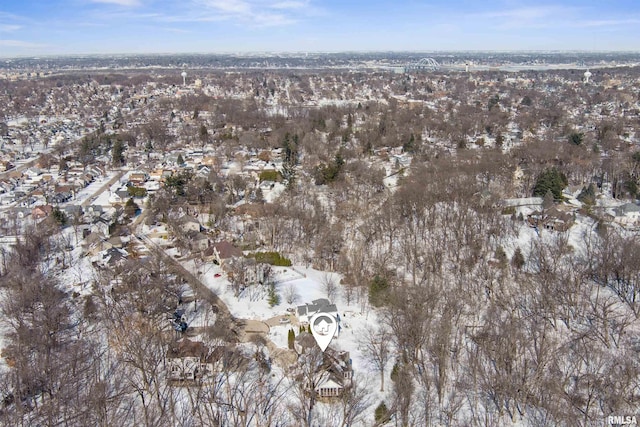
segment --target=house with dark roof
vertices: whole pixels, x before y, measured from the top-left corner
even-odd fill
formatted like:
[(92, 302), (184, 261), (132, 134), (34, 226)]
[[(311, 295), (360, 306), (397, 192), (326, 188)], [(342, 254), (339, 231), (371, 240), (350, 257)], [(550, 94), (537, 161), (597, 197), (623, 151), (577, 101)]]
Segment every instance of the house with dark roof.
[(560, 208), (560, 207), (555, 206), (545, 211), (535, 211), (527, 216), (527, 221), (530, 226), (537, 228), (563, 232), (568, 230), (574, 223), (575, 219), (573, 213)]
[(168, 368), (167, 371), (167, 376), (169, 380), (178, 381), (193, 381), (202, 376), (207, 370), (207, 361), (209, 354), (208, 348), (201, 342), (192, 341), (186, 338), (182, 339), (173, 343), (169, 346), (166, 356)]
[(624, 226), (631, 226), (640, 224), (640, 206), (634, 203), (627, 203), (614, 208), (615, 218), (614, 216), (614, 221)]
[(192, 234), (189, 242), (190, 246), (193, 251), (204, 251), (209, 247), (210, 243), (209, 239), (206, 234), (202, 233), (189, 233)]
[(197, 341), (192, 341), (187, 338), (183, 338), (169, 345), (166, 356), (167, 364), (167, 377), (170, 381), (183, 382), (190, 382), (198, 380), (209, 375), (214, 375), (218, 373), (238, 370), (247, 366), (248, 361), (239, 349), (234, 348), (230, 345), (224, 345), (216, 346), (210, 349), (204, 343)]
[(324, 373), (315, 384), (314, 391), (319, 398), (338, 398), (342, 396), (345, 390), (349, 389), (352, 384), (353, 370), (349, 353), (345, 351), (338, 351), (328, 348), (323, 354), (323, 363)]
[(228, 241), (223, 241), (212, 244), (206, 251), (204, 255), (211, 258), (215, 262), (219, 265), (223, 265), (223, 263), (235, 257), (242, 257), (243, 255), (242, 251), (238, 248)]
[(104, 252), (103, 256), (102, 265), (112, 267), (119, 266), (124, 264), (128, 258), (129, 254), (125, 250), (114, 247), (111, 247)]
[[(313, 386), (315, 394), (320, 398), (337, 398), (343, 395), (344, 391), (351, 387), (353, 374), (352, 363), (348, 352), (344, 351), (336, 351), (329, 347), (322, 354), (322, 364), (318, 367), (315, 375), (316, 379)], [(299, 354), (298, 364), (305, 354), (314, 350), (317, 346), (315, 339), (309, 332), (301, 332), (296, 338), (294, 342), (294, 349)], [(294, 372), (299, 367), (295, 365), (291, 368)]]
[[(296, 311), (298, 316), (298, 319), (301, 324), (308, 324), (312, 316), (318, 313), (324, 313), (332, 315), (340, 326), (340, 317), (337, 308), (335, 304), (331, 304), (329, 300), (323, 298), (319, 299), (313, 300), (311, 304), (307, 303), (297, 307)], [(336, 337), (340, 328), (340, 327), (338, 327), (336, 331)]]

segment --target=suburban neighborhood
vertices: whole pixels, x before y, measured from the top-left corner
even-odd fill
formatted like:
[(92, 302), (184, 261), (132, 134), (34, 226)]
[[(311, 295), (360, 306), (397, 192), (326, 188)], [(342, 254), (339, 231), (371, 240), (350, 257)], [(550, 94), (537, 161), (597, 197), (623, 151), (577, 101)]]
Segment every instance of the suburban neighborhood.
[[(483, 58), (437, 57), (447, 70), (400, 66), (402, 58), (346, 59), (313, 57), (313, 68), (292, 68), (293, 58), (256, 58), (274, 68), (243, 66), (245, 59), (222, 58), (224, 69), (188, 62), (135, 68), (127, 59), (113, 68), (88, 65), (27, 70), (0, 60), (0, 308), (6, 323), (0, 330), (0, 425), (79, 425), (70, 415), (85, 418), (87, 425), (335, 426), (430, 425), (571, 425), (577, 417), (592, 426), (611, 414), (632, 414), (640, 401), (639, 247), (640, 215), (640, 69), (635, 61), (600, 59), (585, 66), (550, 56), (514, 68), (517, 57)], [(323, 352), (311, 329), (331, 342)], [(327, 315), (323, 323), (311, 324), (317, 314)]]

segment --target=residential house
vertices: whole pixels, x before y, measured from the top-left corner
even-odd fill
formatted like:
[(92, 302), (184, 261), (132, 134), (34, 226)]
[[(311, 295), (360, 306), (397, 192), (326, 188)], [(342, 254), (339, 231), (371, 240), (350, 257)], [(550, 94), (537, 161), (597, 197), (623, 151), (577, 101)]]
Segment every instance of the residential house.
[(37, 189), (32, 192), (31, 191), (30, 197), (34, 199), (34, 203), (41, 204), (46, 204), (46, 198), (43, 190), (41, 189)]
[(633, 203), (627, 203), (614, 209), (615, 214), (614, 221), (624, 226), (633, 226), (640, 225), (640, 206)]
[(105, 266), (111, 267), (120, 266), (124, 264), (128, 258), (129, 254), (125, 250), (112, 247), (106, 251), (103, 255), (102, 264)]
[(258, 263), (254, 258), (246, 258), (242, 256), (234, 256), (227, 260), (222, 266), (223, 270), (235, 278), (240, 287), (252, 285), (260, 283), (263, 284), (267, 275), (271, 268), (270, 264), (262, 263)]
[(161, 169), (159, 169), (152, 171), (149, 175), (149, 179), (155, 181), (160, 182), (162, 179), (163, 181), (163, 172), (165, 172)]
[(111, 220), (103, 216), (97, 216), (92, 220), (91, 225), (91, 231), (96, 232), (104, 236), (108, 236), (110, 233), (110, 228)]
[(350, 388), (352, 384), (353, 371), (350, 357), (348, 352), (344, 351), (339, 352), (329, 348), (323, 354), (323, 366), (324, 372), (320, 379), (316, 382), (314, 390), (316, 394), (319, 398), (337, 398), (342, 396), (345, 390)]
[(230, 242), (226, 241), (222, 241), (213, 244), (206, 250), (204, 256), (212, 258), (213, 261), (219, 265), (223, 265), (227, 261), (235, 257), (242, 257), (243, 255), (242, 251)]
[(22, 220), (26, 218), (31, 214), (32, 210), (31, 208), (16, 206), (17, 207), (13, 207), (3, 212), (7, 213), (10, 218), (8, 219), (18, 220)]
[(1, 162), (0, 160), (0, 172), (4, 172), (13, 168), (14, 166), (11, 162), (2, 160)]
[(295, 337), (294, 344), (294, 350), (300, 355), (304, 354), (309, 351), (310, 351), (318, 345), (315, 339), (311, 333), (305, 332), (301, 332)]
[(84, 254), (95, 255), (99, 253), (109, 249), (112, 247), (106, 240), (104, 235), (100, 233), (96, 232), (91, 232), (85, 236), (81, 244)]
[(182, 339), (174, 343), (169, 347), (166, 357), (168, 366), (167, 375), (169, 380), (176, 381), (194, 381), (204, 375), (209, 369), (208, 365), (209, 351), (205, 345), (201, 342), (192, 341), (186, 338)]
[(120, 204), (125, 204), (131, 197), (129, 194), (128, 190), (125, 188), (121, 188), (112, 193), (111, 191), (109, 198), (109, 203), (113, 205)]
[(197, 169), (196, 176), (205, 178), (209, 178), (208, 177), (211, 172), (211, 168), (205, 165), (200, 165)]
[(70, 219), (77, 218), (81, 217), (83, 214), (83, 210), (82, 206), (78, 205), (74, 205), (70, 204), (63, 207), (61, 208)]
[(34, 221), (37, 221), (46, 218), (51, 214), (53, 210), (53, 206), (49, 205), (40, 205), (32, 209), (31, 214), (32, 217)]
[(68, 185), (61, 185), (55, 187), (53, 196), (50, 202), (58, 204), (64, 203), (68, 201), (72, 198), (74, 192), (72, 187)]
[(106, 172), (105, 168), (101, 166), (93, 164), (87, 167), (86, 170), (89, 173), (95, 178), (100, 176), (104, 176)]
[(178, 219), (178, 221), (180, 228), (184, 233), (193, 232), (200, 232), (201, 226), (197, 219), (190, 215), (184, 215)]
[(87, 207), (86, 212), (88, 214), (93, 217), (99, 216), (102, 214), (103, 210), (102, 206), (98, 205), (91, 205)]
[(323, 298), (319, 299), (313, 300), (311, 304), (307, 303), (297, 307), (297, 311), (298, 319), (301, 324), (308, 324), (312, 316), (318, 313), (324, 313), (333, 316), (338, 323), (338, 327), (336, 330), (336, 337), (340, 330), (340, 317), (335, 304), (331, 304), (329, 300)]
[(23, 173), (24, 176), (29, 180), (33, 182), (35, 181), (39, 181), (41, 179), (39, 178), (42, 174), (42, 172), (39, 168), (33, 167), (26, 169)]
[[(329, 347), (322, 354), (323, 360), (316, 373), (316, 380), (314, 386), (314, 391), (317, 397), (322, 398), (336, 398), (342, 396), (345, 390), (351, 388), (353, 374), (352, 363), (348, 352), (344, 351), (336, 351)], [(294, 348), (300, 356), (313, 349), (317, 345), (312, 335), (307, 332), (302, 332), (296, 338), (294, 344)], [(291, 369), (295, 371), (297, 367)]]
[(549, 230), (563, 232), (568, 230), (574, 223), (574, 217), (573, 213), (559, 207), (555, 206), (545, 211), (535, 211), (527, 216), (527, 221), (531, 226), (539, 229), (543, 228)]
[(146, 182), (149, 178), (149, 177), (145, 172), (139, 171), (134, 171), (129, 174), (129, 180), (133, 185), (137, 186), (141, 185)]
[(248, 362), (246, 358), (241, 351), (225, 345), (216, 346), (211, 350), (201, 342), (192, 341), (187, 338), (183, 338), (175, 342), (169, 347), (166, 357), (168, 367), (167, 376), (170, 381), (183, 382), (191, 382), (202, 378), (208, 375), (236, 370), (246, 366)]
[(197, 232), (193, 235), (190, 240), (190, 245), (192, 250), (197, 252), (206, 250), (210, 245), (209, 239), (206, 234)]

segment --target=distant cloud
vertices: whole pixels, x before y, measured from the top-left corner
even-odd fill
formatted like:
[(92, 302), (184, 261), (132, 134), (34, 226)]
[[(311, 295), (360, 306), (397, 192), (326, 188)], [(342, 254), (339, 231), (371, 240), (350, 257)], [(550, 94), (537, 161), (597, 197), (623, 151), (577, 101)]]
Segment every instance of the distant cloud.
[(191, 19), (187, 16), (183, 17), (185, 21), (213, 21), (234, 20), (257, 27), (280, 26), (293, 24), (306, 15), (310, 8), (310, 1), (304, 0), (193, 0), (192, 6), (200, 11), (199, 15), (191, 13)]
[(7, 24), (0, 24), (0, 32), (11, 32), (19, 30), (19, 29), (23, 27), (19, 25)]
[(161, 31), (172, 32), (170, 33), (186, 34), (191, 33), (193, 32), (185, 29), (172, 27), (165, 27), (161, 29), (163, 30)]
[(138, 6), (141, 4), (141, 0), (89, 0), (93, 3), (98, 3), (111, 4), (129, 7), (133, 7)]
[(202, 0), (198, 2), (203, 6), (203, 7), (225, 13), (243, 15), (249, 14), (252, 12), (252, 8), (251, 4), (245, 1), (239, 0)]
[(586, 27), (584, 28), (593, 27), (615, 27), (633, 25), (640, 25), (640, 19), (605, 19), (603, 20), (591, 20), (579, 21), (568, 23), (569, 26), (578, 27)]
[(273, 9), (301, 9), (309, 6), (309, 2), (307, 1), (281, 1), (272, 4), (269, 6)]
[(0, 46), (9, 47), (14, 47), (30, 49), (43, 48), (47, 46), (45, 44), (35, 43), (20, 40), (0, 39)]
[(550, 5), (546, 6), (537, 6), (513, 8), (509, 9), (485, 12), (470, 15), (471, 18), (494, 19), (498, 28), (504, 29), (508, 29), (528, 27), (534, 27), (539, 28), (551, 25), (551, 21), (555, 18), (574, 16), (579, 9), (578, 8), (556, 5)]

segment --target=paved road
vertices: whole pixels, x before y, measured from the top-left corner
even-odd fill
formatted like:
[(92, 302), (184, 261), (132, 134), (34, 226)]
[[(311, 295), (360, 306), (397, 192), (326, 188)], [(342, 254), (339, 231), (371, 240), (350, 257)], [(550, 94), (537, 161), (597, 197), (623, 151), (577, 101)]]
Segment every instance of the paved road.
[[(177, 260), (170, 256), (161, 248), (149, 238), (138, 232), (135, 237), (140, 241), (149, 249), (159, 254), (167, 264), (171, 265), (174, 273), (182, 277), (192, 288), (198, 298), (218, 307), (218, 316), (224, 317), (237, 325), (241, 323), (240, 319), (236, 319), (230, 312), (225, 303), (210, 289), (205, 285), (192, 273), (188, 270)], [(141, 223), (144, 216), (142, 213), (136, 220), (137, 225)]]
[[(191, 287), (199, 299), (207, 301), (210, 305), (218, 307), (217, 319), (229, 322), (230, 326), (234, 331), (240, 341), (244, 342), (250, 340), (252, 335), (256, 333), (261, 335), (265, 338), (267, 346), (273, 359), (283, 368), (287, 368), (292, 365), (296, 358), (295, 352), (291, 350), (279, 348), (275, 344), (268, 336), (269, 326), (266, 322), (236, 318), (230, 312), (226, 304), (210, 289), (198, 278), (183, 266), (180, 262), (169, 255), (161, 248), (146, 236), (139, 232), (138, 227), (142, 222), (146, 214), (146, 209), (134, 222), (135, 226), (133, 228), (136, 232), (135, 237), (149, 249), (159, 254), (166, 262), (172, 266), (174, 274), (181, 276)], [(269, 320), (279, 319), (281, 316)]]
[(94, 195), (84, 200), (81, 204), (82, 208), (86, 207), (98, 198), (102, 193), (108, 189), (118, 180), (125, 174), (126, 170), (121, 170), (105, 184), (99, 188), (99, 190), (94, 193)]

